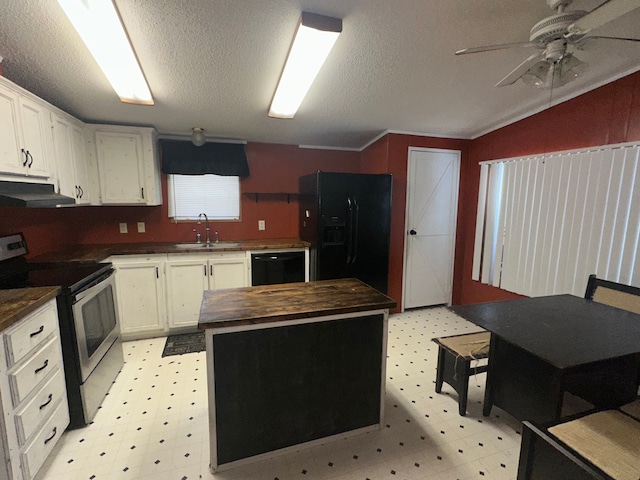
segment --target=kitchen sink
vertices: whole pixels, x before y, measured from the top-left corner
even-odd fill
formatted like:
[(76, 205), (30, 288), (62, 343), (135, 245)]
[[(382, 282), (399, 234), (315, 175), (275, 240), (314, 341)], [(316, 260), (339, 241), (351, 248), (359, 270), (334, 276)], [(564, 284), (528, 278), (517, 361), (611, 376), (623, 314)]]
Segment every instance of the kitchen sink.
[(221, 241), (219, 242), (213, 242), (208, 244), (204, 243), (190, 243), (174, 244), (173, 247), (180, 249), (200, 249), (213, 250), (218, 249), (231, 248), (240, 246), (240, 242), (231, 242)]

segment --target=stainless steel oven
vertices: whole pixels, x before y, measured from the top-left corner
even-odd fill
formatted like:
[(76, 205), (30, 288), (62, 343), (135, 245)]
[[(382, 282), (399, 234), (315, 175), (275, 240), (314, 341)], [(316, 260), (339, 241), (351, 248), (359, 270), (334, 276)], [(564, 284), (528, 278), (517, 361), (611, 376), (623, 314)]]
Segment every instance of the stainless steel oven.
[(70, 428), (82, 427), (91, 422), (124, 363), (124, 358), (120, 334), (114, 279), (114, 270), (110, 263), (30, 263), (26, 261), (27, 245), (21, 233), (0, 238), (0, 289), (45, 286), (60, 286), (61, 290), (56, 299), (57, 303), (59, 323), (70, 417)]
[(83, 382), (87, 379), (118, 337), (119, 333), (119, 324), (116, 306), (114, 277), (110, 271), (107, 278), (98, 279), (96, 284), (89, 286), (85, 289), (73, 295), (72, 305), (81, 376)]

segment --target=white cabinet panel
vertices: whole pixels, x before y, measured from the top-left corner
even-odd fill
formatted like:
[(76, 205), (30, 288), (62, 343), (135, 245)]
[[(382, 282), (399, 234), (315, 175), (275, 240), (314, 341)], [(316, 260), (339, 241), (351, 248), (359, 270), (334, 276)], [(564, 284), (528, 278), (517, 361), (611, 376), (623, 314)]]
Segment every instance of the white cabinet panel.
[(121, 332), (124, 339), (140, 336), (149, 336), (166, 332), (165, 311), (165, 301), (163, 279), (163, 263), (160, 259), (150, 258), (112, 257), (113, 266), (116, 270), (116, 284)]
[(50, 176), (48, 150), (50, 135), (50, 121), (48, 109), (7, 86), (0, 84), (0, 173), (47, 178)]
[(18, 96), (16, 92), (0, 87), (0, 171), (5, 173), (24, 174), (27, 157), (20, 149), (20, 140), (18, 132), (19, 127), (18, 112)]
[(47, 136), (51, 136), (50, 127), (49, 111), (44, 107), (24, 97), (20, 97), (20, 115), (22, 123), (23, 141), (23, 148), (28, 151), (27, 174), (42, 177), (49, 177), (49, 171), (47, 145)]
[(0, 410), (3, 420), (0, 424), (0, 454), (6, 462), (6, 469), (0, 470), (0, 478), (12, 480), (32, 480), (69, 424), (69, 416), (57, 313), (56, 300), (53, 299), (2, 332), (0, 340)]
[(75, 198), (77, 204), (91, 204), (91, 189), (88, 181), (87, 162), (85, 151), (84, 132), (80, 123), (77, 124), (68, 118), (55, 113), (53, 123), (53, 136), (58, 172), (58, 181), (61, 194)]
[(175, 255), (169, 255), (166, 264), (167, 286), (168, 323), (170, 328), (193, 326), (197, 325), (204, 290), (211, 289), (222, 289), (249, 286), (248, 275), (248, 264), (245, 253), (221, 253), (209, 256), (199, 254)]
[(156, 131), (150, 128), (124, 127), (98, 125), (90, 127), (93, 131), (101, 198), (101, 204), (158, 205), (162, 204), (160, 173), (156, 144)]
[(167, 286), (167, 300), (169, 327), (179, 327), (196, 325), (198, 320), (204, 290), (208, 289), (209, 278), (207, 261), (202, 259), (187, 259), (169, 260), (166, 264)]

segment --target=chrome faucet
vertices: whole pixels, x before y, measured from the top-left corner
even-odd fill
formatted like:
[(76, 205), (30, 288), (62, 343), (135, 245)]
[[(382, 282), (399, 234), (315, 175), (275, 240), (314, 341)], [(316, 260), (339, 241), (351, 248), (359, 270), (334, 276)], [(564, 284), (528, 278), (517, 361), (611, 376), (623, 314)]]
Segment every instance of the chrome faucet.
[(210, 236), (210, 232), (209, 221), (207, 215), (204, 213), (200, 213), (198, 217), (198, 219), (197, 223), (201, 225), (201, 217), (204, 216), (205, 220), (206, 241), (207, 245), (211, 244)]

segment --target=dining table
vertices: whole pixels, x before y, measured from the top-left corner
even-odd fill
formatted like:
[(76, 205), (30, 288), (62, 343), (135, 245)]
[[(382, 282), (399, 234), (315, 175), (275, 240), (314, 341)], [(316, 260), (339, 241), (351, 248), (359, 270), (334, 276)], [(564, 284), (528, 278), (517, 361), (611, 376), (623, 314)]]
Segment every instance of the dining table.
[(640, 315), (576, 296), (563, 294), (449, 307), (454, 313), (491, 332), (490, 347), (483, 410), (484, 417), (490, 415), (493, 406), (497, 406), (517, 419), (543, 423), (559, 420), (563, 415), (563, 403), (567, 393), (577, 396), (596, 408), (614, 408), (637, 398), (640, 375)]

